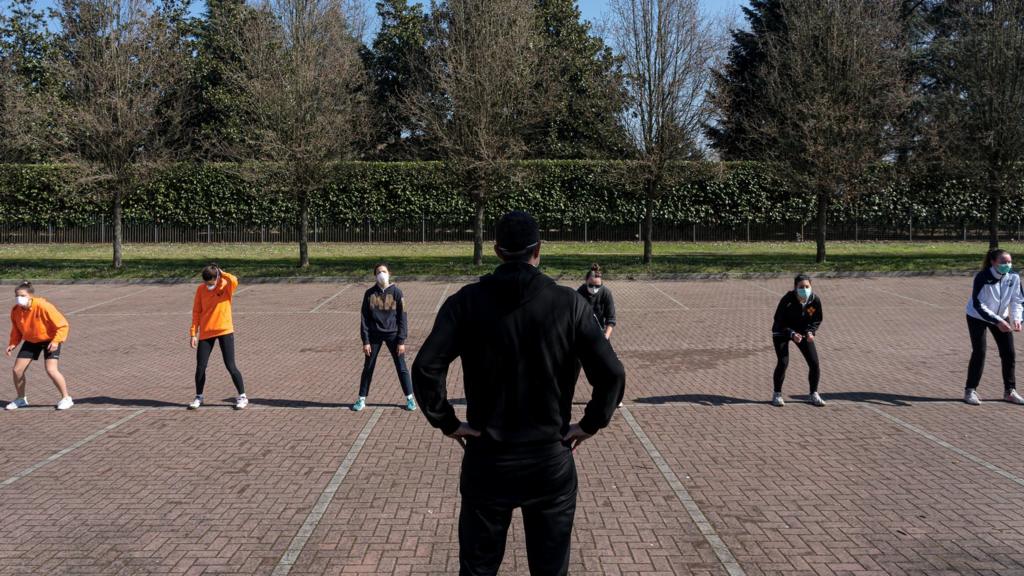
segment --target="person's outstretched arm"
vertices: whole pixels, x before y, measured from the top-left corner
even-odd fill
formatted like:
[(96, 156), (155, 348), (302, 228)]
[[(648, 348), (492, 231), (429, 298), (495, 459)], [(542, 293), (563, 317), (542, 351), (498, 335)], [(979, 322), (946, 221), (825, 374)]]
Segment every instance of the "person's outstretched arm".
[(458, 357), (457, 328), (458, 320), (456, 311), (458, 294), (448, 299), (439, 311), (433, 328), (420, 349), (413, 364), (411, 373), (415, 397), (429, 423), (447, 435), (453, 435), (459, 428), (461, 423), (447, 397), (446, 382), (450, 363)]
[(605, 336), (596, 318), (587, 305), (585, 310), (582, 301), (577, 313), (576, 325), (575, 352), (580, 361), (587, 379), (592, 387), (591, 399), (586, 405), (583, 416), (578, 425), (586, 435), (590, 436), (607, 426), (624, 394), (625, 378), (624, 368)]

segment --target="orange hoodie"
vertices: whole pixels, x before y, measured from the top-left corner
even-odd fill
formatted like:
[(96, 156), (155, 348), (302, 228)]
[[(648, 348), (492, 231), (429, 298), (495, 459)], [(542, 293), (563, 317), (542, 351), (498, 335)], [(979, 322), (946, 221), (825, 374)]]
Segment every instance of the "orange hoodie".
[(9, 346), (18, 346), (23, 340), (34, 343), (53, 342), (59, 344), (67, 339), (69, 332), (69, 323), (53, 304), (40, 297), (32, 297), (30, 305), (27, 309), (17, 305), (12, 308), (11, 315), (12, 328), (9, 341)]
[(233, 327), (231, 305), (233, 295), (238, 285), (238, 279), (233, 275), (222, 271), (215, 288), (211, 291), (204, 282), (198, 286), (195, 294), (190, 331), (190, 335), (204, 340), (232, 333)]

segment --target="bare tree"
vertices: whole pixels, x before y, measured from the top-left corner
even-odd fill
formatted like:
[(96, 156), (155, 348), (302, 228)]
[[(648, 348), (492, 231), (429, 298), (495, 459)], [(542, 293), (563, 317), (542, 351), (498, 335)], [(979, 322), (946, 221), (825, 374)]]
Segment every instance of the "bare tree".
[(126, 194), (172, 157), (171, 134), (180, 115), (179, 87), (184, 78), (185, 62), (182, 56), (179, 32), (164, 10), (169, 4), (156, 5), (148, 0), (64, 0), (59, 13), (62, 32), (60, 45), (63, 55), (67, 110), (66, 115), (67, 158), (84, 169), (88, 181), (101, 183), (112, 195), (113, 267), (122, 268), (122, 200)]
[(283, 171), (291, 191), (298, 198), (299, 267), (309, 266), (310, 196), (323, 184), (333, 163), (350, 157), (355, 140), (361, 135), (368, 87), (368, 75), (359, 54), (364, 23), (363, 12), (357, 3), (340, 0), (268, 0), (259, 6), (259, 15), (250, 22), (242, 40), (237, 63), (230, 66), (228, 77), (242, 98), (243, 115), (251, 124), (246, 131), (246, 140), (235, 152), (235, 156), (268, 162)]
[(720, 51), (722, 35), (715, 25), (701, 16), (698, 0), (611, 0), (609, 29), (612, 43), (621, 57), (628, 87), (627, 110), (624, 122), (631, 136), (642, 170), (641, 178), (644, 200), (643, 263), (650, 263), (652, 258), (655, 203), (660, 195), (668, 162), (691, 158), (710, 113), (704, 97), (712, 80), (711, 69)]
[(541, 44), (537, 35), (532, 3), (521, 0), (448, 0), (445, 5), (432, 5), (432, 30), (426, 69), (427, 80), (418, 84), (429, 88), (406, 97), (405, 104), (410, 116), (420, 122), (419, 130), (438, 150), (460, 179), (474, 205), (474, 265), (482, 265), (486, 199), (493, 193), (497, 179), (510, 170), (510, 161), (522, 158), (527, 150), (523, 137), (535, 122), (542, 91), (537, 89), (541, 75), (540, 54)]
[(747, 145), (781, 165), (798, 193), (806, 193), (817, 215), (817, 262), (825, 262), (828, 209), (833, 199), (851, 192), (868, 167), (885, 159), (892, 149), (895, 124), (910, 104), (908, 80), (904, 71), (908, 61), (899, 0), (786, 0), (781, 7), (784, 22), (779, 33), (766, 35), (762, 40), (765, 59), (754, 72), (764, 88), (761, 99), (753, 106)]
[[(999, 220), (1003, 197), (1021, 185), (1019, 168), (1024, 162), (1024, 0), (948, 0), (932, 3), (930, 12), (935, 26), (934, 38), (926, 52), (925, 76), (926, 106), (925, 134), (929, 152), (938, 152), (938, 159), (947, 164), (968, 164), (982, 167), (989, 196), (989, 242), (991, 247), (998, 247)], [(927, 159), (934, 160), (936, 155), (926, 154)]]

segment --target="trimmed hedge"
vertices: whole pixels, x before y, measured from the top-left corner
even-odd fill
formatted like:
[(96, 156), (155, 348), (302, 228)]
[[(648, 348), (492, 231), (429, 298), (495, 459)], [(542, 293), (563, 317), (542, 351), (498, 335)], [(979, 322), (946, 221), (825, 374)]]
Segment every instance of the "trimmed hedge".
[[(214, 224), (279, 224), (296, 220), (296, 203), (280, 176), (268, 168), (260, 178), (243, 178), (234, 166), (222, 164), (175, 165), (123, 199), (125, 221), (196, 227)], [(381, 163), (352, 162), (335, 164), (328, 182), (311, 199), (313, 215), (323, 222), (358, 225), (365, 222), (412, 223), (424, 218), (434, 222), (470, 222), (474, 209), (451, 172), (440, 162)], [(813, 222), (816, 204), (812, 195), (790, 190), (769, 165), (747, 162), (713, 163), (684, 163), (672, 164), (655, 211), (660, 222), (726, 225)], [(492, 216), (514, 208), (528, 209), (544, 226), (586, 221), (592, 224), (619, 225), (638, 223), (644, 207), (636, 179), (622, 176), (637, 173), (628, 163), (599, 161), (532, 161), (515, 164), (516, 176), (502, 180), (489, 200), (488, 214)], [(918, 227), (984, 223), (988, 199), (976, 175), (932, 172), (917, 178), (902, 177), (891, 167), (882, 167), (867, 175), (854, 198), (834, 203), (830, 220), (838, 223), (854, 221), (882, 226), (905, 224), (911, 216)], [(63, 227), (93, 224), (109, 211), (108, 201), (98, 184), (80, 185), (77, 168), (65, 165), (0, 165), (0, 224)], [(1004, 201), (1004, 224), (1024, 221), (1024, 179), (1020, 191)]]

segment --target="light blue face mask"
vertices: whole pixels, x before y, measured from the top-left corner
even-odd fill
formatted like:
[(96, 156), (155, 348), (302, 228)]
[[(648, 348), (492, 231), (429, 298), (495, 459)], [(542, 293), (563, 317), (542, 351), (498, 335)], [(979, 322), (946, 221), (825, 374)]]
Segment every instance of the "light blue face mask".
[(812, 288), (798, 288), (797, 291), (798, 296), (803, 300), (809, 300), (811, 296), (812, 292)]
[(997, 269), (1000, 274), (1006, 274), (1012, 271), (1012, 263), (1005, 263), (997, 265)]

